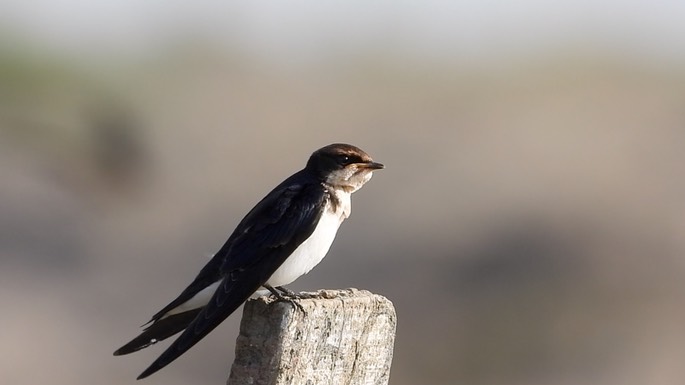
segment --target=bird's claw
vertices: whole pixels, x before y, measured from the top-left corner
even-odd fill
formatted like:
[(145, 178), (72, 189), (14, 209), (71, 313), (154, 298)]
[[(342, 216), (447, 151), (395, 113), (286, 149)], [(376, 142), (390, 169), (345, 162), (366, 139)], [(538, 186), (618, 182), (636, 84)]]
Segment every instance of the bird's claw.
[(289, 303), (299, 310), (305, 315), (307, 314), (303, 307), (297, 300), (297, 298), (294, 298), (284, 297), (283, 296), (279, 298), (277, 296), (276, 302), (287, 302)]
[(302, 306), (297, 300), (303, 298), (303, 297), (296, 293), (282, 286), (279, 286), (275, 288), (270, 286), (265, 286), (271, 293), (276, 298), (276, 302), (287, 302), (302, 312), (306, 316), (306, 312)]

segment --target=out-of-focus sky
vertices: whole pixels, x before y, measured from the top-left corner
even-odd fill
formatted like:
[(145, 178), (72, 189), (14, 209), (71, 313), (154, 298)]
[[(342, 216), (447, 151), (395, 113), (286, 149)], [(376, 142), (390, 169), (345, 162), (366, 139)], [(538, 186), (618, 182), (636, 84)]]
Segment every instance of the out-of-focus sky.
[(502, 58), (572, 44), (586, 45), (598, 50), (661, 58), (683, 60), (685, 53), (683, 47), (685, 4), (679, 1), (474, 1), (392, 1), (373, 2), (359, 1), (331, 2), (296, 1), (280, 2), (222, 2), (202, 0), (193, 2), (138, 1), (39, 1), (29, 2), (8, 0), (0, 5), (0, 18), (5, 39), (17, 37), (42, 46), (78, 54), (97, 53), (108, 55), (134, 54), (153, 49), (159, 45), (190, 38), (205, 38), (217, 43), (285, 62), (307, 59), (314, 60), (324, 54), (335, 54), (342, 50), (374, 49), (385, 46), (432, 59), (451, 58)]
[[(343, 225), (325, 261), (291, 287), (296, 290), (355, 287), (387, 296), (396, 306), (399, 319), (391, 384), (636, 384), (679, 385), (685, 382), (685, 279), (685, 151), (685, 2), (611, 1), (318, 2), (6, 1), (0, 3), (0, 300), (0, 382), (4, 384), (127, 384), (163, 350), (158, 345), (124, 358), (111, 353), (139, 331), (138, 326), (177, 295), (222, 244), (245, 213), (272, 187), (303, 166), (311, 151), (335, 141), (357, 144), (387, 166), (353, 197), (353, 214)], [(235, 314), (188, 353), (145, 382), (152, 384), (222, 384), (228, 376), (240, 314)]]

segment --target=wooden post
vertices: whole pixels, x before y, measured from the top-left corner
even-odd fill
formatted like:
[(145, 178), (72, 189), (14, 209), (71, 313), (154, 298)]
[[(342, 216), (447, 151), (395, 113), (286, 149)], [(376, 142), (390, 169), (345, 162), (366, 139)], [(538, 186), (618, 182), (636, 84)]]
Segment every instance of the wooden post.
[(396, 328), (396, 314), (392, 303), (384, 297), (363, 290), (346, 289), (342, 290), (321, 290), (310, 294), (312, 298), (297, 300), (304, 312), (289, 302), (275, 302), (274, 298), (265, 296), (248, 301), (245, 306), (235, 350), (235, 358), (227, 385), (282, 385), (311, 384), (384, 385), (388, 383)]

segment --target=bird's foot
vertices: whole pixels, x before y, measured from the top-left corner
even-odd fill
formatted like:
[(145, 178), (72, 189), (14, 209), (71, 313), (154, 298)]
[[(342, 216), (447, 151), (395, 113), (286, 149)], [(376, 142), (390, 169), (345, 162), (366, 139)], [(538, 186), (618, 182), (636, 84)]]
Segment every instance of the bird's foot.
[(289, 289), (284, 286), (276, 286), (275, 289), (286, 296), (293, 298), (299, 298), (298, 293), (296, 293), (293, 291)]
[(302, 306), (297, 300), (303, 298), (296, 293), (288, 289), (283, 286), (273, 287), (269, 285), (264, 285), (264, 287), (270, 291), (272, 295), (276, 297), (276, 302), (287, 302), (289, 303), (306, 315), (306, 312)]
[(278, 286), (274, 288), (278, 290), (286, 296), (291, 298), (294, 299), (308, 299), (317, 298), (319, 297), (318, 293), (314, 293), (302, 292), (296, 293), (289, 289), (283, 286)]

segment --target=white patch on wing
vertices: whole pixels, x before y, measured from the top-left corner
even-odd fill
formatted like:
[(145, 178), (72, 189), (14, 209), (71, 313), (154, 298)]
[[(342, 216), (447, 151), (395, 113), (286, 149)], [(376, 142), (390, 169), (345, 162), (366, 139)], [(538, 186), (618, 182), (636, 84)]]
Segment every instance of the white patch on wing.
[(336, 235), (338, 229), (343, 220), (349, 216), (351, 210), (350, 197), (349, 193), (340, 192), (336, 195), (339, 200), (339, 204), (336, 208), (336, 211), (332, 211), (332, 206), (328, 203), (314, 231), (309, 238), (304, 241), (285, 261), (272, 275), (266, 283), (274, 287), (286, 285), (294, 281), (301, 276), (307, 273), (319, 263), (326, 255)]
[(163, 319), (171, 315), (176, 314), (195, 309), (206, 306), (209, 301), (213, 295), (220, 284), (221, 280), (219, 280), (199, 292), (194, 296), (187, 301), (183, 303), (175, 308), (169, 311), (162, 317), (159, 319)]

